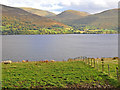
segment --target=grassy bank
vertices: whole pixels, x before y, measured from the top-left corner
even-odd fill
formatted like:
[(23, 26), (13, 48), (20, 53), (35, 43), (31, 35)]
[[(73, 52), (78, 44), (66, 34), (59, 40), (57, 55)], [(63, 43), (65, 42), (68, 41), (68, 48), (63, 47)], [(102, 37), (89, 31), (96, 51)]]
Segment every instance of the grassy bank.
[[(108, 76), (116, 80), (118, 79), (117, 76), (117, 71), (116, 67), (120, 68), (118, 66), (118, 59), (110, 58), (104, 58), (103, 64), (104, 66), (103, 65), (104, 71), (102, 71), (102, 63), (101, 59), (103, 58), (96, 58), (94, 62), (94, 58), (89, 58), (89, 60), (87, 59), (82, 60), (84, 59), (70, 59), (70, 61), (82, 61), (87, 65), (94, 68), (100, 72), (103, 72), (105, 74), (110, 75)], [(95, 63), (95, 67), (94, 65)], [(119, 71), (119, 70), (118, 69), (118, 71)]]
[(100, 72), (95, 69), (96, 68), (89, 67), (89, 65), (87, 65), (82, 61), (62, 61), (60, 62), (50, 62), (46, 63), (40, 62), (24, 62), (26, 63), (18, 62), (14, 62), (10, 64), (2, 64), (2, 87), (5, 88), (69, 88), (73, 87), (82, 88), (103, 88), (110, 87), (108, 88), (116, 87), (118, 86), (118, 82), (117, 80), (110, 77), (106, 74)]

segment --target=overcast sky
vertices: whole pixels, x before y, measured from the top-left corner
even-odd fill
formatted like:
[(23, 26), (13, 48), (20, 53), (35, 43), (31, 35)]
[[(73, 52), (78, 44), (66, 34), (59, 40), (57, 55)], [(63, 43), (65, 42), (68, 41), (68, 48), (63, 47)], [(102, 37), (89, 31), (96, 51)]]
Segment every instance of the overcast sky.
[(57, 14), (65, 10), (70, 10), (68, 9), (82, 11), (88, 12), (93, 14), (96, 13), (106, 10), (116, 8), (118, 8), (118, 1), (120, 0), (1, 0), (0, 3), (6, 5), (16, 7), (30, 7), (39, 9), (46, 10), (53, 12)]

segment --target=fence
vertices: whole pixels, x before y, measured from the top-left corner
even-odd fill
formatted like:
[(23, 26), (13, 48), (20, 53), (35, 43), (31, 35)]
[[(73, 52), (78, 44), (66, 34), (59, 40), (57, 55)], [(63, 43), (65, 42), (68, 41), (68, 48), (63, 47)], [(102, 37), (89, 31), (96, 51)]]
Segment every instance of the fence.
[[(105, 64), (105, 58), (99, 58), (101, 59), (97, 58), (98, 59), (93, 58), (81, 57), (83, 56), (75, 58), (74, 59), (74, 60), (78, 59), (76, 60), (82, 60), (83, 62), (91, 67), (92, 67), (98, 70), (98, 71), (102, 71), (100, 72), (105, 73), (109, 75), (110, 76), (111, 76), (111, 72), (114, 72), (115, 73), (115, 77), (120, 81), (120, 74), (118, 66), (116, 67), (111, 67), (113, 66), (109, 64)], [(111, 68), (115, 70), (110, 71)]]

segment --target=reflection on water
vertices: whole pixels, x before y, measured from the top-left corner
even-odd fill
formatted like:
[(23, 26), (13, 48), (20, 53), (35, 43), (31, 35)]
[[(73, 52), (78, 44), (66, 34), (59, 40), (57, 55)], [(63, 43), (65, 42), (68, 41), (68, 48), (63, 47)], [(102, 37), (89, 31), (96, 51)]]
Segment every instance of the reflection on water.
[(10, 59), (14, 61), (26, 60), (35, 60), (35, 61), (39, 60), (43, 60), (47, 59), (49, 60), (53, 59), (58, 60), (65, 60), (69, 58), (82, 56), (95, 57), (109, 57), (118, 56), (118, 36), (114, 34), (104, 34), (98, 35), (92, 34), (70, 34), (68, 35), (5, 35), (2, 37), (3, 55), (3, 60)]

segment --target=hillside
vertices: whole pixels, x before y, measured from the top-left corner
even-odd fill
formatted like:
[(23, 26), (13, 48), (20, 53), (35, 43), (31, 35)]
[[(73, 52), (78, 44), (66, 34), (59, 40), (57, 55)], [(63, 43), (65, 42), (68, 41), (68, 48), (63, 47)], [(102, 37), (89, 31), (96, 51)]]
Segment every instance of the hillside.
[[(91, 15), (89, 13), (72, 10), (67, 10), (55, 16), (50, 16), (48, 17), (44, 16), (40, 16), (29, 12), (19, 8), (2, 5), (0, 5), (2, 8), (2, 16), (2, 33), (6, 35), (11, 34), (83, 34), (81, 33), (88, 34), (104, 34), (102, 33), (108, 34), (117, 33), (118, 25), (118, 9), (115, 9), (109, 10), (99, 13)], [(1, 29), (0, 31), (1, 33)]]
[(118, 24), (118, 9), (111, 9), (113, 10), (108, 10), (103, 12), (91, 15), (89, 15), (85, 17), (75, 20), (72, 21), (67, 23), (67, 24), (79, 26), (81, 25), (82, 27), (82, 25), (87, 26), (85, 25), (90, 26), (94, 26), (101, 29), (113, 29), (117, 30)]
[(67, 10), (55, 16), (50, 17), (51, 19), (56, 20), (62, 22), (66, 24), (68, 24), (68, 22), (81, 18), (90, 14), (86, 12), (82, 12), (73, 10)]
[[(30, 13), (18, 8), (6, 6), (4, 5), (2, 5), (2, 16), (10, 19), (8, 19), (8, 23), (11, 19), (12, 22), (13, 20), (16, 21), (18, 21), (24, 23), (28, 22), (27, 23), (30, 22), (28, 23), (39, 25), (37, 26), (47, 27), (53, 25), (65, 26), (67, 26), (59, 22), (57, 22), (53, 20), (49, 19), (45, 17), (43, 17), (33, 14)], [(4, 22), (4, 17), (3, 20)]]
[(48, 11), (37, 9), (33, 8), (21, 7), (20, 8), (22, 9), (33, 14), (35, 14), (41, 16), (47, 17), (51, 16), (55, 16), (56, 14), (53, 13)]
[[(58, 22), (54, 20), (52, 20), (48, 18), (36, 15), (23, 10), (19, 8), (11, 7), (3, 5), (0, 5), (2, 8), (2, 31), (3, 29), (2, 33), (5, 34), (52, 34), (50, 33), (54, 34), (56, 32), (52, 32), (55, 30), (59, 30), (56, 28), (60, 28), (60, 30), (58, 31), (60, 31), (65, 28), (68, 28), (68, 26), (62, 23)], [(48, 30), (45, 29), (48, 28)]]

